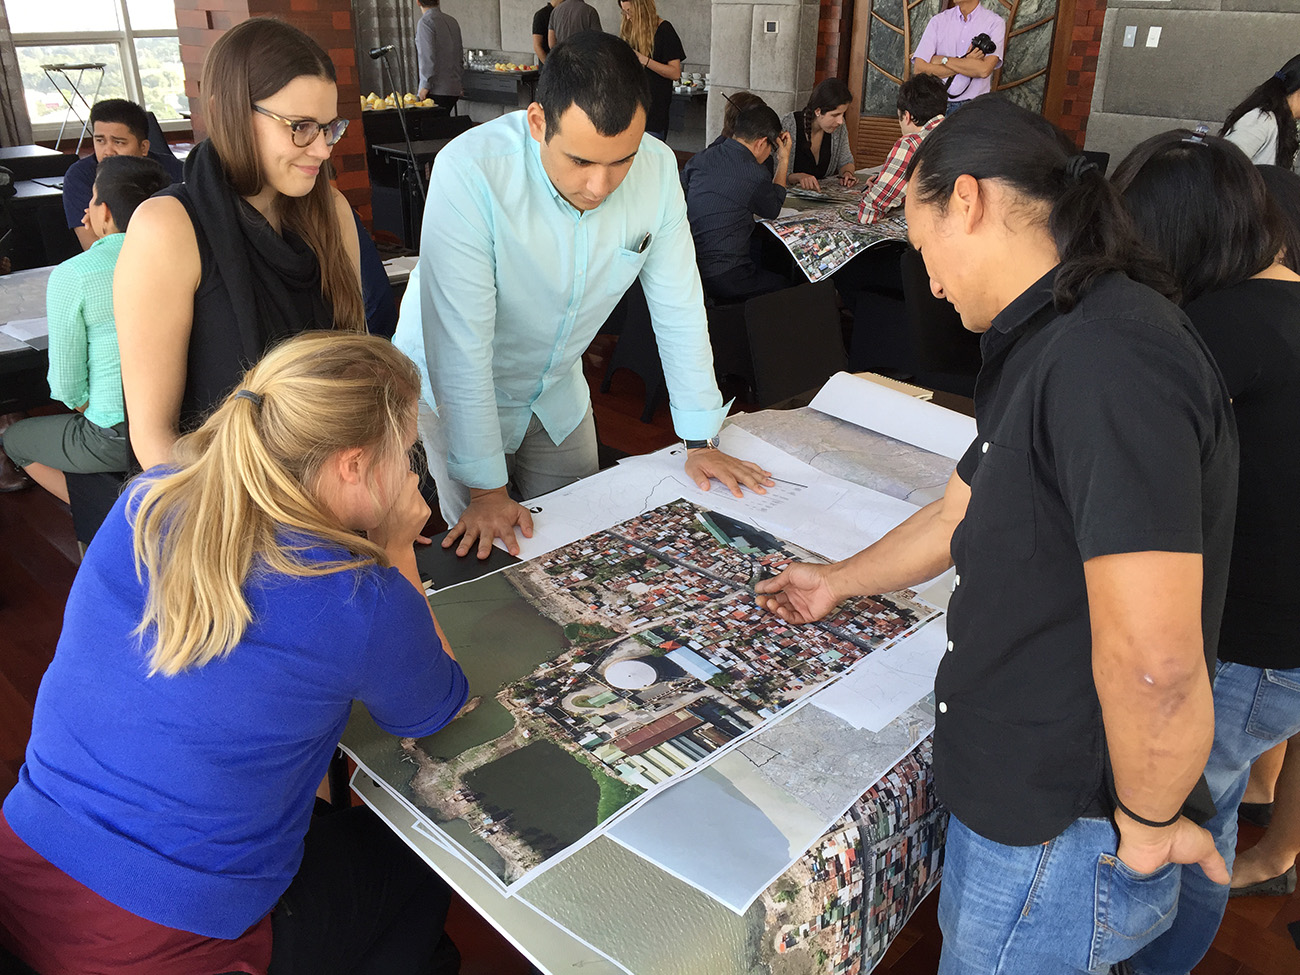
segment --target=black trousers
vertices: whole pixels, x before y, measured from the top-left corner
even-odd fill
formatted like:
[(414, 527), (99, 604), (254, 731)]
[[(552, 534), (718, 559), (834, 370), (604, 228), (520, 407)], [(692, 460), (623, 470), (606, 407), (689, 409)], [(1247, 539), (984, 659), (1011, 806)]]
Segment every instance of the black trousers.
[(705, 293), (711, 297), (732, 300), (746, 299), (790, 287), (790, 280), (783, 275), (759, 267), (753, 263), (748, 263), (718, 275), (703, 278), (702, 282)]
[(459, 954), (443, 930), (451, 895), (450, 887), (368, 808), (356, 807), (314, 817), (305, 841), (305, 853), (300, 869), (273, 912), (273, 947), (270, 975), (452, 975), (459, 971)]

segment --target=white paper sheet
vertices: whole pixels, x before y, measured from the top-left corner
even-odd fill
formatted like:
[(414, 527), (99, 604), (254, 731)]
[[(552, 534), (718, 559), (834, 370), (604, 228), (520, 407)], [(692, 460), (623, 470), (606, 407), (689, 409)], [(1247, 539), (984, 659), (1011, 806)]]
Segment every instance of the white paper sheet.
[(28, 319), (12, 320), (0, 325), (0, 331), (20, 341), (25, 343), (32, 339), (48, 336), (48, 322), (45, 317)]
[(947, 639), (946, 616), (932, 621), (893, 646), (869, 655), (847, 674), (815, 695), (810, 703), (840, 718), (856, 728), (878, 732), (915, 702), (933, 691), (935, 674), (945, 651)]
[(958, 461), (978, 434), (974, 419), (841, 371), (830, 378), (810, 404), (814, 409)]

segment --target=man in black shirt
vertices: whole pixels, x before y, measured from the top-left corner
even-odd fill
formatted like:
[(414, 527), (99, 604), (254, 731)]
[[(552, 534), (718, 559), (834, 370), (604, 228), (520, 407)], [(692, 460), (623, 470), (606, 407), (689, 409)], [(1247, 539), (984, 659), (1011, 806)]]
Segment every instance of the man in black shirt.
[(549, 27), (552, 10), (562, 0), (551, 0), (535, 12), (532, 23), (532, 39), (533, 49), (539, 65), (544, 63), (550, 51), (549, 36)]
[[(754, 216), (770, 219), (778, 216), (786, 195), (786, 180), (791, 144), (790, 135), (782, 130), (777, 114), (764, 104), (739, 112), (731, 137), (694, 155), (684, 168), (681, 176), (699, 269), (706, 294), (716, 298), (742, 299), (788, 287), (789, 281), (781, 275), (760, 268), (751, 257), (750, 244), (754, 229)], [(764, 165), (774, 152), (777, 159), (774, 176)]]
[(846, 597), (917, 584), (956, 564), (947, 649), (936, 678), (935, 778), (939, 796), (951, 812), (940, 906), (944, 974), (1106, 972), (1168, 928), (1177, 907), (1180, 864), (1196, 864), (1221, 884), (1228, 875), (1210, 835), (1187, 816), (1210, 813), (1195, 802), (1214, 729), (1210, 678), (1226, 583), (1235, 501), (1237, 444), (1227, 392), (1205, 349), (1177, 307), (1131, 277), (1159, 283), (1162, 276), (1142, 255), (1112, 187), (1048, 122), (1001, 99), (979, 99), (935, 130), (913, 158), (906, 202), (909, 236), (927, 264), (933, 290), (955, 305), (968, 329), (982, 333), (983, 364), (975, 394), (978, 437), (959, 463), (944, 496), (855, 557), (831, 566), (796, 566), (758, 586), (762, 605), (794, 623), (819, 618)]

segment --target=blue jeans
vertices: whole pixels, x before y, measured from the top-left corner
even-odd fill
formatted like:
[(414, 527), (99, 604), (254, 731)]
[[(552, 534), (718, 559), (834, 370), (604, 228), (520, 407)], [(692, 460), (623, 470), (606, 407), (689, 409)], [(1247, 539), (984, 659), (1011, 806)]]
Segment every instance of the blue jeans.
[[(1238, 806), (1245, 791), (1251, 765), (1264, 752), (1300, 731), (1300, 669), (1272, 670), (1219, 661), (1214, 677), (1215, 735), (1205, 774), (1218, 813), (1206, 825), (1231, 871), (1235, 857)], [(1182, 881), (1176, 919), (1169, 931), (1131, 959), (1136, 975), (1185, 975), (1203, 958), (1218, 930), (1228, 901), (1229, 887), (1211, 882), (1198, 866), (1182, 867)]]
[(1107, 819), (1079, 819), (1047, 844), (1025, 847), (1005, 846), (980, 837), (953, 817), (949, 823), (938, 914), (944, 940), (938, 975), (1105, 975), (1113, 964), (1125, 959), (1170, 927), (1177, 901), (1180, 877), (1179, 867), (1168, 864), (1148, 876), (1136, 873), (1116, 857), (1117, 832)]

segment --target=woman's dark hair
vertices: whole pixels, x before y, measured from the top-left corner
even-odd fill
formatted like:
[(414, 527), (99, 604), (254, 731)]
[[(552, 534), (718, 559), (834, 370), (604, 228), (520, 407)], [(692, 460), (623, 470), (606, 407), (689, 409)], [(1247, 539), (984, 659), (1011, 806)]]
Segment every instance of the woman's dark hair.
[(1258, 110), (1272, 115), (1276, 121), (1278, 129), (1276, 164), (1286, 168), (1292, 167), (1300, 142), (1296, 127), (1296, 121), (1287, 99), (1288, 95), (1300, 89), (1300, 55), (1296, 55), (1272, 76), (1260, 85), (1229, 113), (1219, 134), (1224, 137), (1248, 112)]
[(537, 84), (536, 97), (544, 112), (547, 142), (560, 128), (560, 117), (574, 104), (589, 117), (597, 133), (606, 137), (619, 135), (631, 125), (638, 107), (648, 111), (650, 99), (644, 70), (632, 48), (617, 36), (597, 31), (586, 31), (575, 35), (556, 46), (547, 57)]
[(761, 97), (749, 91), (739, 91), (725, 97), (726, 103), (720, 135), (724, 137), (732, 137), (736, 122), (740, 113), (750, 108), (767, 105)]
[(1041, 116), (1015, 105), (1001, 95), (986, 93), (938, 125), (922, 143), (907, 168), (909, 199), (945, 210), (959, 176), (998, 181), (1028, 201), (1037, 202), (1047, 209), (1046, 225), (1061, 260), (1054, 283), (1054, 304), (1060, 312), (1070, 311), (1100, 277), (1117, 271), (1172, 298), (1176, 292), (1167, 272), (1139, 241), (1131, 220), (1105, 175), (1084, 157), (1061, 131)]
[(171, 184), (171, 180), (158, 160), (148, 157), (117, 155), (105, 158), (97, 167), (94, 182), (95, 199), (107, 206), (114, 223), (120, 231), (125, 232), (133, 214), (140, 203)]
[(1264, 183), (1278, 220), (1282, 262), (1295, 273), (1300, 273), (1300, 176), (1291, 170), (1271, 165), (1262, 165), (1256, 167)]
[(1222, 138), (1177, 129), (1151, 137), (1135, 147), (1118, 167), (1112, 179), (1142, 238), (1173, 275), (1183, 303), (1243, 281), (1273, 264), (1280, 246), (1277, 217), (1268, 200), (1264, 183), (1256, 168), (1238, 147)]
[(814, 88), (802, 112), (802, 122), (805, 138), (810, 139), (812, 122), (817, 112), (829, 112), (854, 100), (854, 96), (845, 83), (837, 78), (827, 78)]

